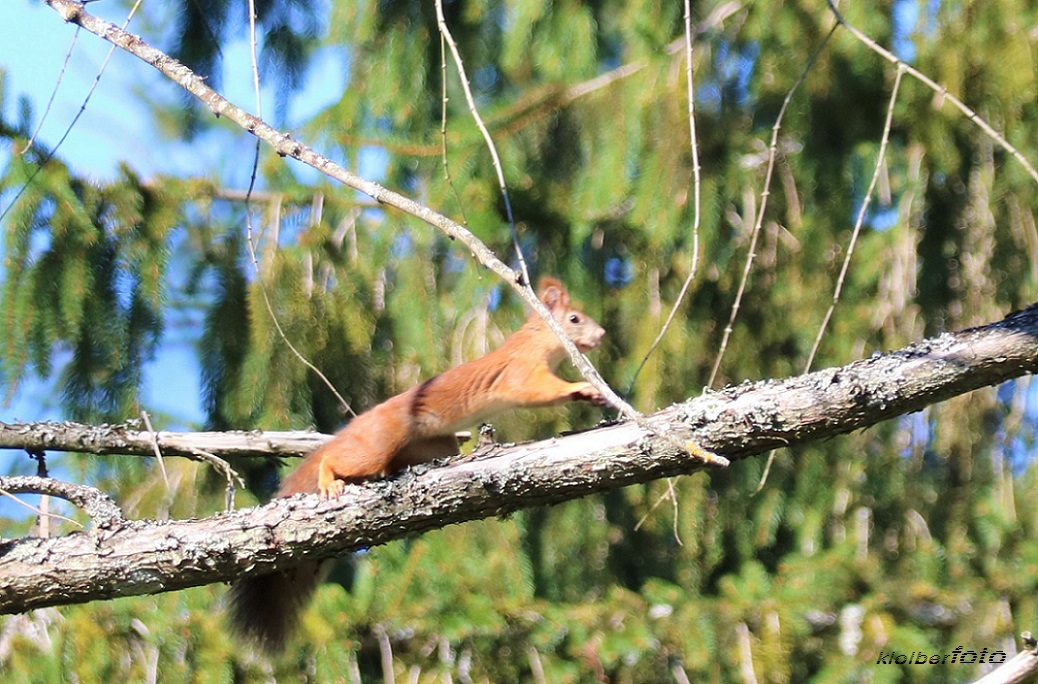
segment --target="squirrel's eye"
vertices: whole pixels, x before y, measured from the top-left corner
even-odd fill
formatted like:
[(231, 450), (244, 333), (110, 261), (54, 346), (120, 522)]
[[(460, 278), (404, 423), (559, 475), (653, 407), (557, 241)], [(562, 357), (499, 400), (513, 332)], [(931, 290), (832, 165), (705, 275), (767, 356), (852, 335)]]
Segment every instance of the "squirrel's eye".
[(569, 322), (575, 324), (580, 322), (580, 318), (579, 316), (575, 314), (571, 314), (569, 318)]

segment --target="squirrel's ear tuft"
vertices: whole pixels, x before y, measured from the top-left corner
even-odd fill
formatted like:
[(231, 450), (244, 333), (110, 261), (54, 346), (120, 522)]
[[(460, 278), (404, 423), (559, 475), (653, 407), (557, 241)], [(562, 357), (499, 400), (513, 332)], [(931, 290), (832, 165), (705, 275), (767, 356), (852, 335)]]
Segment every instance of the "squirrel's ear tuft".
[(568, 308), (570, 305), (570, 299), (567, 291), (560, 281), (554, 278), (548, 277), (542, 277), (539, 282), (538, 293), (538, 297), (545, 306), (550, 310), (556, 310), (562, 308)]

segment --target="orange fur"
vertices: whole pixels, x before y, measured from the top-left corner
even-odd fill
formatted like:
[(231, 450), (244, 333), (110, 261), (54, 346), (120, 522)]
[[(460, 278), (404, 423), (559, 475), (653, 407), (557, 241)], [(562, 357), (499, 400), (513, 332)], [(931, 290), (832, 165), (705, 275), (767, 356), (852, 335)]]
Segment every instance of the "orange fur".
[[(285, 479), (276, 497), (318, 492), (327, 499), (342, 494), (346, 483), (396, 472), (406, 467), (459, 453), (454, 433), (512, 408), (549, 406), (579, 400), (605, 405), (600, 393), (588, 382), (566, 382), (553, 373), (566, 355), (563, 345), (539, 315), (532, 311), (523, 326), (489, 354), (451, 369), (389, 399), (353, 419), (332, 440), (308, 455), (302, 464)], [(317, 569), (311, 565), (303, 570), (241, 579), (231, 589), (232, 619), (238, 632), (273, 650), (280, 648), (317, 580)], [(582, 352), (599, 346), (605, 331), (585, 313), (573, 308), (567, 291), (557, 279), (543, 278), (539, 287), (539, 298)]]
[[(284, 481), (277, 497), (316, 492), (330, 498), (341, 494), (346, 482), (397, 472), (404, 467), (458, 453), (454, 434), (461, 429), (487, 420), (503, 411), (520, 407), (543, 407), (581, 399), (602, 405), (600, 394), (587, 382), (566, 382), (553, 373), (566, 354), (562, 345), (541, 317), (532, 312), (524, 325), (489, 354), (446, 371), (378, 405), (354, 419), (329, 442), (310, 454), (301, 466)], [(568, 293), (559, 281), (547, 278), (541, 280), (539, 298), (582, 352), (599, 346), (605, 331), (587, 315), (573, 308)]]

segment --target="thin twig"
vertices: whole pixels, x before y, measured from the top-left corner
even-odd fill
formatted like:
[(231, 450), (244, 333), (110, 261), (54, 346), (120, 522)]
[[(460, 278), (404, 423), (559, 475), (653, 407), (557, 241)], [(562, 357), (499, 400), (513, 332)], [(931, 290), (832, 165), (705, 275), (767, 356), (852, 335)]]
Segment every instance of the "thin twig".
[(167, 493), (170, 493), (170, 484), (164, 462), (164, 458), (158, 443), (157, 434), (153, 429), (148, 413), (145, 411), (141, 411), (141, 417), (146, 429), (150, 436), (152, 446)]
[[(0, 211), (0, 221), (2, 221), (42, 170), (55, 156), (58, 150), (68, 137), (80, 118), (85, 112), (88, 104), (100, 81), (118, 45), (113, 44), (97, 73), (92, 84), (79, 109), (55, 146), (45, 154), (30, 176), (20, 188), (6, 208)], [(137, 0), (128, 14), (123, 24), (123, 31), (134, 16), (143, 0)]]
[[(71, 518), (50, 512), (45, 512), (40, 508), (32, 505), (16, 496), (5, 489), (0, 488), (0, 496), (4, 496), (9, 497), (13, 502), (30, 510), (40, 518), (54, 518), (71, 523), (81, 528), (84, 526), (81, 523)], [(41, 495), (41, 498), (45, 498), (47, 495)]]
[(223, 474), (227, 482), (225, 497), (225, 506), (227, 511), (233, 510), (233, 499), (235, 491), (235, 485), (245, 490), (245, 483), (241, 476), (233, 469), (227, 461), (209, 452), (202, 449), (192, 449), (192, 452), (201, 459), (215, 467)]
[(823, 319), (812, 348), (804, 367), (804, 373), (809, 372), (829, 322), (838, 303), (849, 267), (850, 262), (868, 210), (871, 202), (871, 197), (882, 170), (887, 146), (888, 145), (894, 110), (904, 69), (898, 66), (895, 79), (888, 105), (887, 114), (874, 170), (857, 216), (850, 241), (848, 245), (830, 305)]
[(752, 496), (755, 496), (763, 490), (766, 484), (776, 457), (776, 453), (774, 450), (769, 453), (761, 477), (755, 490), (753, 491)]
[(250, 57), (253, 79), (253, 83), (257, 116), (262, 117), (262, 108), (261, 85), (258, 63), (256, 24), (257, 18), (255, 0), (249, 0), (249, 24), (250, 46)]
[(689, 272), (665, 322), (632, 377), (628, 391), (628, 396), (633, 389), (636, 379), (666, 334), (686, 296), (697, 271), (700, 250), (701, 196), (701, 184), (694, 102), (693, 57), (693, 39), (691, 17), (690, 0), (684, 0), (685, 14), (686, 77), (688, 93), (688, 113), (690, 133), (690, 145), (692, 158), (693, 188), (692, 260)]
[(447, 78), (446, 41), (442, 32), (440, 38), (441, 70), (441, 126), (440, 130), (441, 140), (441, 155), (445, 181), (452, 192), (461, 214), (461, 224), (468, 225), (463, 202), (450, 174), (448, 162), (447, 123), (448, 107)]
[[(288, 338), (273, 308), (261, 270), (255, 246), (251, 204), (251, 197), (257, 181), (259, 157), (262, 141), (257, 138), (249, 184), (244, 198), (246, 221), (246, 237), (252, 263), (258, 285), (267, 311), (278, 335), (297, 359), (307, 368), (316, 374), (349, 414), (357, 416), (351, 406), (339, 392), (323, 372), (304, 356)], [(262, 120), (262, 107), (261, 84), (258, 66), (255, 0), (249, 0), (250, 19), (250, 49), (257, 116)]]
[(834, 24), (830, 31), (811, 55), (799, 76), (785, 96), (772, 129), (772, 135), (759, 210), (752, 232), (742, 275), (728, 321), (724, 329), (721, 343), (706, 386), (712, 387), (717, 376), (724, 354), (726, 350), (748, 281), (754, 259), (756, 245), (763, 223), (774, 167), (778, 152), (778, 136), (785, 113), (795, 92), (804, 81), (819, 56), (835, 32), (838, 24)]
[(882, 57), (918, 80), (938, 94), (943, 100), (947, 100), (1019, 162), (1030, 176), (1038, 183), (1038, 170), (1011, 144), (997, 131), (973, 110), (955, 96), (948, 92), (946, 88), (931, 79), (884, 48), (845, 20), (835, 6), (832, 0), (827, 0), (829, 7), (835, 18), (838, 25), (842, 26), (861, 42)]
[[(46, 495), (40, 496), (39, 508), (40, 514), (37, 520), (37, 525), (38, 533), (41, 538), (48, 538), (50, 535), (50, 497)], [(44, 479), (49, 478), (49, 475), (46, 463), (46, 454), (44, 450), (34, 450), (29, 452), (31, 458), (37, 460), (37, 476)]]
[(671, 500), (674, 514), (672, 525), (672, 534), (676, 542), (679, 546), (683, 546), (678, 527), (679, 517), (678, 499), (673, 479), (668, 477), (665, 481), (667, 486), (667, 491), (656, 500), (649, 509), (639, 520), (634, 527), (635, 532), (640, 530), (651, 514), (665, 501)]
[(19, 153), (23, 155), (27, 153), (33, 146), (36, 139), (49, 115), (50, 111), (62, 82), (64, 74), (71, 60), (71, 57), (81, 29), (77, 27), (70, 42), (54, 86), (43, 113), (40, 118), (36, 128), (25, 145)]
[[(296, 358), (319, 378), (338, 400), (343, 408), (352, 415), (356, 415), (351, 406), (339, 392), (323, 372), (307, 359), (289, 339), (282, 326), (273, 308), (262, 272), (256, 250), (251, 213), (250, 203), (246, 199), (246, 236), (252, 265), (257, 277), (257, 282), (265, 307), (278, 335)], [(258, 167), (254, 165), (253, 174)]]
[(454, 60), (469, 109), (478, 128), (483, 136), (491, 156), (506, 210), (506, 216), (511, 232), (517, 261), (527, 288), (531, 286), (528, 270), (519, 239), (509, 195), (507, 189), (502, 164), (493, 140), (477, 109), (462, 58), (445, 19), (443, 11), (443, 0), (435, 0), (437, 21), (442, 38), (449, 48)]

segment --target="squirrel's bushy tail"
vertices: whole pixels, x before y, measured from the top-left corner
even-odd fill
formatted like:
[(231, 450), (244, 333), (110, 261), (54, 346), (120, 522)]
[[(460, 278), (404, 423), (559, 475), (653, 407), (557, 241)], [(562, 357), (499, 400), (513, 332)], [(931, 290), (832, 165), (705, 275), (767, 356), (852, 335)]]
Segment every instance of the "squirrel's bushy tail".
[[(231, 584), (227, 599), (227, 610), (233, 631), (238, 637), (253, 643), (269, 654), (276, 654), (283, 650), (298, 623), (300, 615), (322, 578), (325, 562), (307, 562), (297, 567), (269, 574), (245, 577)], [(321, 449), (317, 449), (307, 457), (300, 466), (285, 479), (274, 498), (281, 498), (300, 493), (317, 493), (318, 471)]]
[(320, 580), (323, 563), (312, 562), (284, 571), (244, 578), (233, 583), (228, 594), (228, 610), (233, 628), (237, 635), (254, 643), (268, 653), (275, 654), (282, 650), (298, 623), (301, 612), (315, 590)]

